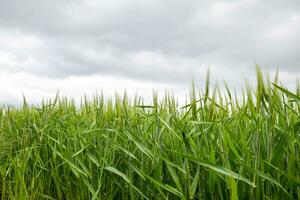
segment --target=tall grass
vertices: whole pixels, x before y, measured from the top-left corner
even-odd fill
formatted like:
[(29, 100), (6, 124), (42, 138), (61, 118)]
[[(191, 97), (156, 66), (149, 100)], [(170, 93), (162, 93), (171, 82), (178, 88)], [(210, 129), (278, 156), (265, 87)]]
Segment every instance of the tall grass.
[(23, 108), (14, 108), (4, 107), (0, 108), (0, 199), (184, 199), (300, 199), (300, 193), (300, 88), (298, 82), (296, 92), (287, 91), (279, 82), (277, 74), (274, 80), (264, 80), (261, 70), (257, 69), (257, 89), (246, 88), (240, 98), (227, 87), (226, 96), (218, 87), (212, 88), (207, 78), (207, 85), (203, 92), (192, 87), (190, 102), (183, 107), (179, 107), (174, 96), (167, 92), (161, 101), (154, 93), (152, 105), (145, 105), (140, 97), (131, 101), (125, 96), (116, 96), (115, 100), (107, 100), (101, 95), (96, 96), (90, 102), (84, 98), (79, 109), (72, 100), (58, 98), (44, 102), (37, 106), (29, 106), (24, 99)]

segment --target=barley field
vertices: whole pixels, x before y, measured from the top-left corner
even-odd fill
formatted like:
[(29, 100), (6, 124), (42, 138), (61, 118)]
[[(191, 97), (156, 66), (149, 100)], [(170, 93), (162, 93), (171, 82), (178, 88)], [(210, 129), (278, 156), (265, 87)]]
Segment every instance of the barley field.
[(98, 94), (91, 100), (83, 99), (81, 105), (77, 106), (72, 99), (58, 97), (54, 99), (42, 102), (38, 105), (31, 105), (24, 100), (22, 107), (0, 106), (0, 199), (71, 199), (101, 199), (105, 200), (116, 199), (230, 199), (300, 199), (300, 86), (298, 81), (295, 90), (288, 90), (278, 79), (278, 74), (270, 78), (257, 69), (257, 82), (255, 88), (245, 85), (243, 93), (237, 94), (225, 85), (226, 91), (210, 84), (207, 77), (205, 88), (199, 89), (191, 88), (190, 97), (185, 105), (179, 105), (175, 96), (166, 92), (161, 99), (154, 92), (152, 104), (145, 104), (142, 97), (127, 98), (126, 94), (110, 99)]

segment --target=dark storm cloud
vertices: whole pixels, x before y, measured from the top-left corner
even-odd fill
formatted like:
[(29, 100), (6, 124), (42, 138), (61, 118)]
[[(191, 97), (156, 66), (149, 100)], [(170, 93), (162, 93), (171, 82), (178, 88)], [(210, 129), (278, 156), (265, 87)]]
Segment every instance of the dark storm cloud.
[(0, 51), (9, 53), (8, 58), (10, 62), (0, 62), (0, 71), (23, 71), (40, 75), (59, 78), (74, 75), (88, 75), (98, 73), (134, 78), (164, 81), (186, 81), (204, 71), (210, 64), (216, 67), (221, 73), (229, 70), (242, 71), (258, 62), (264, 67), (271, 69), (278, 66), (281, 70), (289, 72), (300, 72), (300, 60), (297, 55), (300, 50), (300, 21), (299, 2), (295, 0), (280, 1), (276, 0), (260, 1), (256, 0), (236, 1), (184, 1), (176, 0), (152, 1), (148, 0), (144, 1), (133, 0), (123, 1), (114, 0), (110, 1), (62, 1), (54, 0), (50, 1), (30, 0), (25, 1), (17, 0), (0, 0), (0, 33), (8, 35), (12, 32), (18, 36), (25, 35), (37, 40), (39, 44), (31, 46), (21, 44), (0, 46)]

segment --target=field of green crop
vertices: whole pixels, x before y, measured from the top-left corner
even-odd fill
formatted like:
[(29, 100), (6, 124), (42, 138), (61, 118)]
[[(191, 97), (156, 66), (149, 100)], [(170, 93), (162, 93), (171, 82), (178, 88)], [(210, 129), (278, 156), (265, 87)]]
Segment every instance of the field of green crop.
[(278, 80), (277, 75), (271, 80), (257, 69), (257, 83), (255, 89), (246, 86), (242, 94), (238, 96), (227, 86), (225, 91), (210, 85), (209, 78), (203, 91), (192, 88), (190, 98), (185, 106), (179, 106), (174, 96), (166, 93), (161, 100), (154, 93), (152, 103), (145, 105), (142, 98), (128, 99), (126, 95), (110, 100), (100, 95), (91, 100), (83, 100), (80, 107), (76, 106), (74, 101), (63, 98), (58, 98), (36, 105), (28, 105), (24, 99), (23, 107), (15, 108), (4, 106), (0, 109), (0, 199), (105, 199), (267, 199), (300, 199), (300, 88), (298, 83), (295, 91), (289, 91)]

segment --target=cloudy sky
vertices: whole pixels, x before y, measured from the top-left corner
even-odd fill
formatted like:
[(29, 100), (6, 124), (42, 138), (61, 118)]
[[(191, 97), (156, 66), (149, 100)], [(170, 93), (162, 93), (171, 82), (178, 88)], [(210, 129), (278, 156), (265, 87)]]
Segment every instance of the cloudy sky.
[(281, 79), (287, 85), (293, 86), (300, 75), (300, 0), (210, 0), (112, 0), (108, 1), (100, 0), (0, 0), (0, 104), (18, 104), (22, 99), (22, 93), (34, 104), (44, 97), (52, 97), (59, 89), (61, 94), (79, 99), (84, 93), (90, 95), (102, 90), (105, 94), (112, 95), (116, 91), (121, 92), (126, 88), (130, 94), (137, 93), (149, 99), (154, 88), (159, 91), (172, 90), (179, 96), (186, 95), (192, 79), (201, 87), (206, 71), (210, 68), (212, 78), (219, 82), (226, 81), (234, 88), (239, 87), (245, 78), (252, 82), (255, 75), (254, 64), (258, 63), (266, 72), (273, 73), (278, 67)]

